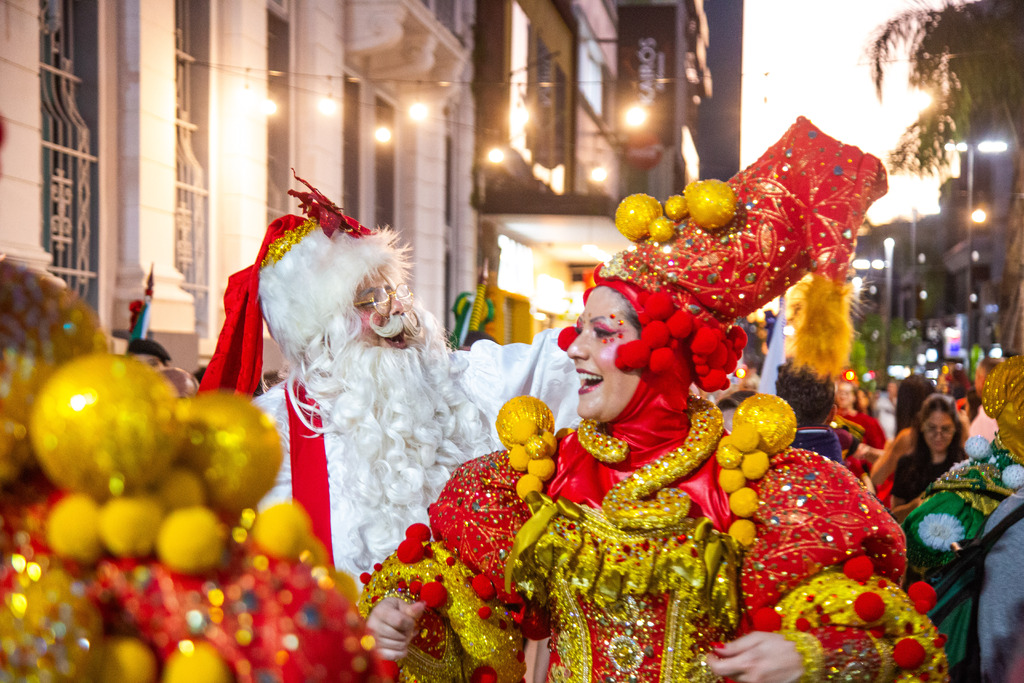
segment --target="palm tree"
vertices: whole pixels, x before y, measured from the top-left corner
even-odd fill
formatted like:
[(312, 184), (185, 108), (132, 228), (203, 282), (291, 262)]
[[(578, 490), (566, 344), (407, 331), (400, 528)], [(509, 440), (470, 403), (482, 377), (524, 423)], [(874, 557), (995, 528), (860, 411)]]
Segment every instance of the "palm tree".
[(1007, 220), (1004, 269), (999, 295), (999, 337), (1004, 349), (1024, 353), (1024, 143), (1024, 2), (1020, 0), (943, 0), (939, 3), (921, 1), (879, 26), (868, 46), (873, 78), (880, 99), (887, 66), (909, 58), (909, 85), (929, 93), (933, 101), (904, 133), (897, 148), (891, 153), (890, 162), (894, 168), (928, 174), (946, 169), (953, 157), (945, 148), (946, 143), (970, 140), (972, 128), (984, 128), (983, 132), (1007, 135), (1014, 158), (1013, 194)]

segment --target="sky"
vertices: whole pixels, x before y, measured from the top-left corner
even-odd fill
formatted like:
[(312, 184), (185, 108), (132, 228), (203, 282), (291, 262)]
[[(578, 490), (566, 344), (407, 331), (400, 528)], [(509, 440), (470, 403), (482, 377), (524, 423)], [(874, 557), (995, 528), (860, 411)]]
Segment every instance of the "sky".
[[(746, 0), (744, 8), (743, 72), (741, 132), (741, 167), (752, 163), (802, 114), (826, 133), (846, 143), (853, 144), (884, 159), (928, 98), (923, 93), (909, 91), (906, 84), (907, 64), (894, 63), (887, 74), (881, 103), (875, 93), (865, 49), (875, 28), (911, 4), (908, 0), (859, 0), (855, 2), (838, 2), (831, 0)], [(890, 175), (890, 192), (870, 208), (867, 219), (878, 225), (900, 218), (908, 218), (914, 208), (922, 215), (938, 212), (938, 179)]]

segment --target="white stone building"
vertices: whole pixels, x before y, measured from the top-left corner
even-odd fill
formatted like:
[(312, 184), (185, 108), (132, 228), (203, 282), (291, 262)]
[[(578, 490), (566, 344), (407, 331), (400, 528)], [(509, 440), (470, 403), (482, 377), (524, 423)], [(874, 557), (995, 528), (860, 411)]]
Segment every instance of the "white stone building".
[(253, 262), (269, 219), (298, 209), (286, 192), (292, 186), (291, 167), (366, 225), (392, 224), (413, 248), (415, 296), (440, 317), (458, 292), (472, 288), (477, 272), (476, 216), (471, 207), (474, 112), (470, 89), (473, 3), (469, 0), (8, 0), (0, 5), (0, 110), (6, 134), (0, 161), (0, 254), (56, 273), (96, 308), (108, 333), (128, 328), (129, 302), (140, 298), (151, 265), (156, 279), (151, 329), (181, 367), (192, 370), (211, 353), (222, 321), (221, 298), (228, 275)]

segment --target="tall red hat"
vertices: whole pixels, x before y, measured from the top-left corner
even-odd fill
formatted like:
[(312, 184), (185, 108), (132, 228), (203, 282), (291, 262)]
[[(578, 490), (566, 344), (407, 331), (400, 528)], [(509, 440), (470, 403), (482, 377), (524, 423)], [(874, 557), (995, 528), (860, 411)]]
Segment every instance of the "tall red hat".
[(299, 192), (289, 189), (289, 194), (300, 199), (300, 207), (307, 217), (287, 215), (277, 219), (269, 225), (255, 263), (230, 276), (224, 297), (225, 319), (213, 356), (203, 376), (200, 391), (226, 389), (245, 394), (253, 394), (262, 377), (263, 334), (264, 319), (259, 296), (260, 274), (265, 267), (272, 266), (285, 257), (291, 249), (311, 233), (320, 230), (328, 239), (339, 232), (355, 239), (375, 233), (350, 217), (342, 214), (341, 209), (296, 174), (296, 179), (308, 187), (311, 192)]
[(801, 116), (785, 135), (755, 162), (728, 181), (702, 181), (688, 185), (684, 194), (672, 197), (663, 205), (648, 195), (633, 195), (623, 200), (616, 214), (616, 227), (635, 244), (599, 268), (595, 275), (596, 284), (612, 287), (625, 296), (638, 312), (645, 331), (642, 339), (623, 346), (619, 356), (620, 365), (628, 369), (665, 368), (678, 362), (694, 363), (694, 381), (707, 391), (728, 387), (727, 374), (736, 368), (746, 337), (733, 323), (776, 298), (807, 275), (814, 274), (844, 287), (856, 241), (856, 233), (868, 207), (887, 191), (886, 173), (880, 159), (826, 135)]

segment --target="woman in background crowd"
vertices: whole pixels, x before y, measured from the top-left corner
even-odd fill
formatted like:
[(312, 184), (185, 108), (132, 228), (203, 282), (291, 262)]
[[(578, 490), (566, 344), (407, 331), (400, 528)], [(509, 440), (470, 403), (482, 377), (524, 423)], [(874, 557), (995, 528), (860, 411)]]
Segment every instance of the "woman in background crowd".
[(882, 456), (871, 470), (871, 477), (880, 500), (889, 507), (893, 478), (897, 464), (903, 458), (914, 450), (914, 420), (928, 396), (935, 392), (935, 385), (923, 375), (915, 374), (903, 380), (898, 387), (895, 413), (896, 425), (896, 436), (887, 446)]

